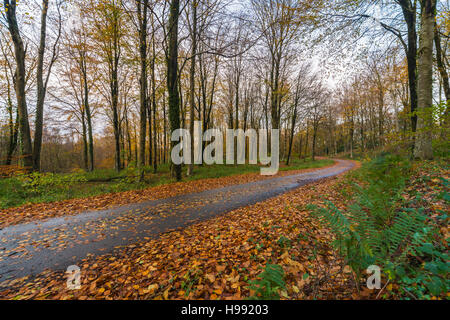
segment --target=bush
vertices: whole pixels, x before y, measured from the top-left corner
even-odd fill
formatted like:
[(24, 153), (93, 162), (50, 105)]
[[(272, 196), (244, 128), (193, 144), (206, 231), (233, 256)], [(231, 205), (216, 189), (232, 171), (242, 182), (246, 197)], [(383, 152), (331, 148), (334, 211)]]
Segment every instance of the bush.
[(87, 180), (84, 174), (75, 173), (63, 175), (50, 173), (42, 173), (34, 172), (30, 174), (21, 174), (16, 177), (21, 183), (24, 190), (28, 193), (32, 195), (41, 195), (45, 193), (49, 194), (55, 191), (55, 189), (60, 190), (69, 190), (73, 185), (77, 183), (86, 182)]
[(30, 174), (20, 173), (10, 178), (0, 179), (0, 208), (6, 208), (22, 204), (34, 198), (53, 199), (53, 196), (70, 193), (72, 188), (75, 184), (88, 181), (82, 172), (82, 174), (78, 173), (66, 174), (65, 175), (49, 173), (39, 173), (35, 172)]
[(21, 181), (16, 177), (11, 177), (13, 178), (0, 179), (0, 208), (4, 209), (13, 206), (22, 201), (27, 197), (27, 193), (23, 186)]

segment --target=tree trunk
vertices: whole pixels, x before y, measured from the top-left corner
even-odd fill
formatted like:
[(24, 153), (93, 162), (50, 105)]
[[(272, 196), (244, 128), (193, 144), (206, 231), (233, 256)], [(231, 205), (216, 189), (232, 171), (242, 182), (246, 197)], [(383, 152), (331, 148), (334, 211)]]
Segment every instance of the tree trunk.
[(11, 84), (10, 79), (8, 75), (8, 71), (5, 67), (5, 74), (7, 82), (7, 108), (9, 116), (9, 121), (8, 125), (9, 129), (9, 140), (7, 154), (5, 162), (5, 165), (11, 165), (12, 161), (12, 157), (17, 146), (18, 134), (18, 124), (19, 119), (18, 116), (18, 112), (16, 112), (16, 120), (14, 120), (13, 111), (13, 105), (11, 93)]
[[(178, 87), (178, 25), (180, 1), (178, 0), (172, 0), (170, 6), (170, 10), (168, 38), (167, 76), (167, 83), (169, 98), (169, 115), (170, 127), (172, 132), (175, 130), (180, 129), (180, 105)], [(172, 175), (177, 181), (181, 181), (182, 177), (181, 173), (181, 165), (172, 164)], [(176, 146), (177, 142), (171, 142), (171, 150)]]
[(84, 108), (86, 113), (86, 117), (88, 136), (88, 148), (89, 158), (88, 171), (92, 172), (94, 169), (94, 145), (93, 136), (92, 119), (90, 107), (89, 102), (89, 90), (87, 81), (87, 70), (86, 61), (84, 61), (83, 75), (84, 89)]
[(316, 148), (317, 132), (318, 128), (317, 125), (314, 125), (313, 128), (313, 133), (312, 150), (312, 161), (315, 161), (316, 152)]
[[(411, 104), (410, 108), (411, 116), (411, 128), (413, 133), (415, 133), (417, 128), (417, 114), (416, 114), (418, 102), (417, 89), (417, 37), (416, 26), (417, 22), (416, 15), (416, 4), (413, 5), (410, 0), (400, 0), (399, 2), (402, 9), (403, 14), (405, 21), (407, 25), (407, 36), (408, 38), (406, 52), (408, 69), (409, 87)], [(415, 142), (413, 140), (412, 146), (413, 150)]]
[(272, 88), (271, 107), (272, 129), (279, 129), (280, 125), (279, 109), (280, 101), (279, 85), (280, 79), (279, 81), (280, 75), (280, 65), (279, 58), (275, 61), (273, 61), (272, 72)]
[(307, 123), (306, 133), (305, 142), (304, 157), (305, 162), (308, 155), (308, 151), (309, 137), (309, 124)]
[(448, 73), (446, 67), (444, 63), (444, 57), (442, 51), (441, 44), (441, 40), (438, 28), (435, 21), (434, 33), (435, 32), (434, 38), (436, 50), (436, 56), (437, 66), (442, 79), (442, 83), (446, 100), (446, 104), (447, 104), (445, 113), (444, 118), (444, 123), (448, 122), (449, 114), (450, 113), (448, 104), (450, 101), (450, 89)]
[(167, 163), (166, 154), (167, 156), (167, 126), (166, 113), (167, 115), (166, 106), (166, 96), (164, 91), (163, 98), (163, 119), (164, 117), (163, 124), (163, 143), (161, 143), (161, 146), (163, 146), (163, 162), (164, 164)]
[(120, 132), (120, 127), (118, 109), (118, 87), (117, 70), (114, 70), (112, 75), (111, 90), (112, 101), (113, 121), (113, 126), (115, 142), (115, 169), (118, 173), (121, 169), (121, 161)]
[(36, 107), (35, 130), (34, 140), (33, 157), (33, 170), (38, 171), (40, 170), (40, 159), (42, 144), (43, 122), (43, 113), (46, 91), (46, 85), (43, 78), (43, 70), (44, 58), (46, 43), (46, 30), (48, 7), (48, 0), (43, 0), (42, 2), (43, 6), (41, 16), (40, 44), (38, 51), (37, 74), (37, 102)]
[(127, 161), (129, 165), (132, 161), (132, 151), (131, 136), (130, 127), (127, 113), (125, 113), (125, 117), (126, 133), (127, 146), (128, 150), (127, 155)]
[(147, 102), (148, 104), (147, 95), (147, 8), (148, 0), (143, 0), (142, 5), (140, 0), (137, 0), (137, 11), (139, 27), (138, 34), (139, 32), (140, 70), (140, 80), (139, 78), (140, 86), (140, 128), (139, 151), (139, 155), (138, 166), (140, 170), (140, 181), (144, 180), (144, 169), (146, 157), (145, 146), (146, 148), (147, 120)]
[(196, 64), (197, 42), (197, 1), (194, 0), (192, 3), (192, 33), (191, 37), (192, 41), (191, 64), (190, 69), (190, 111), (189, 113), (190, 117), (190, 121), (189, 130), (191, 138), (191, 162), (188, 167), (187, 175), (189, 176), (193, 175), (194, 167), (194, 132), (195, 110), (195, 70)]
[[(153, 120), (152, 114), (152, 110), (151, 106), (153, 102), (152, 102), (150, 97), (151, 93), (149, 91), (146, 103), (147, 112), (148, 130), (148, 144), (149, 154), (147, 163), (149, 167), (153, 165), (153, 136), (153, 131), (152, 118)], [(151, 82), (148, 87), (152, 86)]]
[(21, 146), (21, 153), (23, 164), (26, 168), (31, 169), (33, 165), (31, 136), (28, 118), (28, 113), (25, 90), (26, 75), (25, 60), (25, 52), (16, 17), (16, 1), (4, 0), (4, 8), (7, 8), (6, 12), (6, 16), (8, 24), (8, 28), (14, 45), (15, 61), (16, 59), (15, 88), (17, 101), (17, 105), (19, 117), (19, 127)]
[(299, 159), (302, 159), (302, 150), (303, 144), (302, 146), (303, 142), (303, 136), (301, 132), (300, 131), (299, 140)]
[(78, 62), (81, 72), (81, 79), (83, 87), (82, 102), (86, 117), (87, 132), (88, 144), (88, 158), (89, 158), (87, 170), (91, 173), (94, 169), (94, 144), (93, 139), (92, 116), (89, 101), (89, 87), (88, 82), (87, 59), (87, 53), (84, 47), (80, 46), (78, 50)]
[(421, 0), (421, 25), (418, 61), (418, 119), (416, 139), (416, 143), (413, 157), (424, 160), (433, 158), (432, 139), (432, 129), (433, 125), (432, 110), (433, 98), (432, 91), (433, 59), (433, 50), (434, 28), (436, 0)]
[(85, 116), (85, 110), (83, 109), (81, 114), (82, 130), (83, 151), (83, 167), (86, 171), (88, 168), (88, 151), (87, 132)]
[(293, 113), (291, 126), (292, 125), (290, 134), (289, 145), (288, 153), (287, 158), (286, 165), (289, 166), (292, 150), (294, 137), (294, 133), (297, 115), (297, 106), (295, 106)]

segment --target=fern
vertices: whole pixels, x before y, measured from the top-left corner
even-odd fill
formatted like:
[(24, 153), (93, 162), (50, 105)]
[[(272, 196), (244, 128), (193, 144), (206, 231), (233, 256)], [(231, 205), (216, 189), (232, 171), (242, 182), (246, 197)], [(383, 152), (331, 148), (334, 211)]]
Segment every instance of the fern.
[(249, 289), (255, 291), (255, 294), (248, 299), (255, 300), (280, 300), (279, 292), (280, 289), (285, 289), (284, 272), (281, 266), (277, 265), (273, 265), (267, 264), (263, 272), (259, 275), (257, 280), (251, 281)]
[(341, 212), (333, 203), (326, 201), (324, 207), (309, 206), (309, 208), (316, 217), (329, 228), (336, 238), (334, 245), (359, 277), (368, 266), (374, 264), (382, 266), (389, 264), (394, 269), (404, 263), (410, 255), (417, 255), (418, 251), (430, 238), (431, 228), (427, 226), (426, 217), (422, 209), (400, 208), (401, 200), (401, 194), (404, 189), (410, 165), (393, 156), (384, 156), (368, 164), (363, 170), (364, 176), (369, 183), (365, 188), (355, 185), (355, 203), (350, 205), (346, 213)]

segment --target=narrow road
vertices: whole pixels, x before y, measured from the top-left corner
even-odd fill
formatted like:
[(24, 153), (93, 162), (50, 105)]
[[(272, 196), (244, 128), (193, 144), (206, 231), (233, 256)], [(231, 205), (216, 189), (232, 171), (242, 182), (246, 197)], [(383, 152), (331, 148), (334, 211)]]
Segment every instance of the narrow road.
[(182, 195), (170, 198), (129, 205), (103, 211), (89, 212), (76, 215), (8, 227), (0, 231), (0, 282), (30, 275), (36, 275), (47, 269), (64, 270), (71, 265), (75, 265), (83, 259), (91, 255), (100, 255), (113, 252), (123, 246), (156, 237), (163, 233), (190, 225), (234, 210), (238, 208), (254, 204), (279, 195), (303, 185), (325, 178), (335, 176), (351, 169), (354, 165), (352, 161), (337, 160), (336, 166), (310, 172), (264, 180), (240, 185), (234, 185), (202, 192)]

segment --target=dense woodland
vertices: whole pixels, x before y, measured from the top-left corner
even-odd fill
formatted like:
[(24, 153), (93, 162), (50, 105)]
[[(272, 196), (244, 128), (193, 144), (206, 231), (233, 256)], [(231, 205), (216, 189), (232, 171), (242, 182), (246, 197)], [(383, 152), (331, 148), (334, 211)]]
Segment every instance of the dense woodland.
[[(238, 300), (367, 299), (448, 300), (450, 284), (448, 257), (450, 187), (449, 180), (449, 72), (450, 0), (3, 0), (0, 6), (0, 299), (59, 299)], [(240, 165), (180, 165), (171, 160), (172, 151), (180, 150), (171, 133), (180, 128), (190, 131), (193, 142), (198, 121), (203, 129), (238, 130), (279, 129), (266, 138), (272, 142), (279, 132), (281, 165), (277, 177), (266, 177), (260, 165), (250, 162)], [(166, 314), (179, 312), (179, 307), (163, 309)], [(277, 151), (269, 142), (272, 161)], [(213, 149), (205, 141), (201, 147), (207, 151)], [(234, 150), (236, 159), (245, 153)], [(258, 131), (262, 140), (266, 131)]]
[[(415, 158), (430, 159), (434, 154), (448, 152), (449, 51), (449, 2), (432, 0), (336, 0), (250, 0), (246, 1), (214, 0), (165, 1), (161, 0), (26, 0), (18, 2), (5, 0), (2, 4), (0, 32), (0, 105), (0, 161), (4, 168), (18, 166), (45, 172), (68, 172), (79, 169), (90, 171), (100, 168), (116, 169), (151, 167), (156, 173), (160, 164), (169, 163), (171, 131), (187, 127), (193, 132), (193, 121), (202, 121), (203, 128), (242, 129), (277, 128), (281, 129), (280, 156), (288, 163), (293, 158), (345, 155), (352, 157), (387, 147), (402, 150)], [(179, 180), (182, 168), (173, 165), (173, 173)]]

